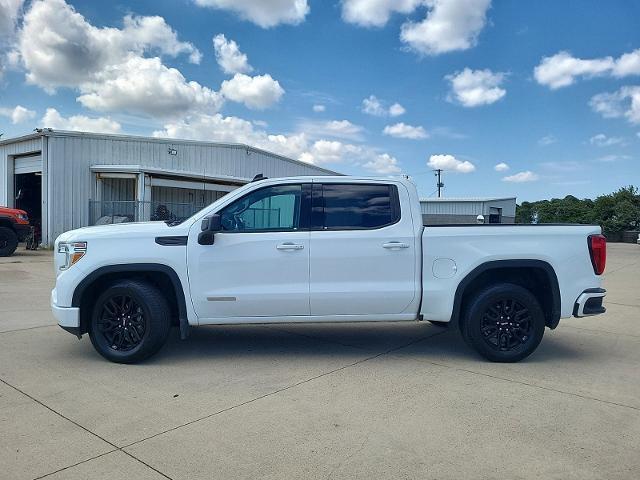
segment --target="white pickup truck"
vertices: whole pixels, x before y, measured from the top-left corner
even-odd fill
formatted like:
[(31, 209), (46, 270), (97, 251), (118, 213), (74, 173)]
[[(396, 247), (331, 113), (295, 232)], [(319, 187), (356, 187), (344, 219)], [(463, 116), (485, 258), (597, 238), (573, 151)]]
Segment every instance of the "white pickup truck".
[(490, 361), (517, 362), (532, 353), (540, 343), (546, 327), (554, 330), (561, 317), (596, 315), (604, 312), (601, 279), (606, 259), (606, 241), (597, 225), (459, 225), (423, 226), (417, 188), (408, 180), (318, 176), (258, 180), (241, 187), (179, 224), (157, 222), (123, 224), (83, 228), (63, 233), (55, 242), (56, 285), (51, 296), (51, 306), (60, 326), (79, 337), (87, 332), (96, 350), (110, 361), (133, 364), (157, 352), (166, 341), (172, 325), (179, 325), (182, 338), (186, 338), (190, 326), (257, 323), (395, 321), (425, 321), (458, 327), (466, 342)]

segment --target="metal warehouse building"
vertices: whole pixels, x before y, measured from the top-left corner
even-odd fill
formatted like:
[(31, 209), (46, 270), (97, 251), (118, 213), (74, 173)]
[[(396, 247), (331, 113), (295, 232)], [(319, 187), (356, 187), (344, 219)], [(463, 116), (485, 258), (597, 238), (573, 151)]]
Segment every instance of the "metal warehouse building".
[(234, 189), (249, 182), (257, 173), (272, 177), (337, 174), (331, 171), (242, 144), (229, 144), (129, 136), (57, 131), (43, 129), (29, 135), (0, 141), (0, 205), (25, 209), (41, 233), (41, 243), (50, 246), (58, 235), (68, 230), (89, 225), (128, 221), (184, 219)]
[(441, 198), (420, 199), (422, 217), (425, 225), (449, 224), (475, 224), (478, 215), (484, 216), (484, 223), (515, 223), (516, 197), (500, 198)]

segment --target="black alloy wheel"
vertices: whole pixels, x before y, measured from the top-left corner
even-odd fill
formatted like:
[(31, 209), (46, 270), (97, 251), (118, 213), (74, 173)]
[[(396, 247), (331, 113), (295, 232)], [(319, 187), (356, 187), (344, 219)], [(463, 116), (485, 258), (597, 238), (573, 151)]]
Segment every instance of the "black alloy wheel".
[(142, 341), (148, 329), (143, 310), (130, 295), (123, 294), (110, 297), (102, 306), (102, 311), (99, 319), (97, 323), (99, 332), (104, 336), (111, 349), (118, 351), (128, 351), (137, 347)]
[(170, 309), (165, 297), (156, 286), (144, 280), (119, 280), (106, 288), (94, 303), (89, 328), (89, 335), (94, 348), (104, 357), (111, 361), (119, 363), (136, 363), (149, 357), (158, 351), (167, 340), (171, 325)]
[(508, 283), (500, 283), (486, 287), (473, 294), (466, 305), (460, 327), (462, 335), (466, 343), (487, 359), (496, 362), (517, 362), (529, 356), (538, 346), (543, 337), (546, 324), (544, 311), (535, 295), (522, 286)]
[(510, 297), (503, 297), (487, 307), (483, 315), (480, 326), (483, 337), (490, 347), (499, 351), (510, 351), (521, 345), (525, 345), (532, 337), (532, 324), (529, 310), (514, 298)]

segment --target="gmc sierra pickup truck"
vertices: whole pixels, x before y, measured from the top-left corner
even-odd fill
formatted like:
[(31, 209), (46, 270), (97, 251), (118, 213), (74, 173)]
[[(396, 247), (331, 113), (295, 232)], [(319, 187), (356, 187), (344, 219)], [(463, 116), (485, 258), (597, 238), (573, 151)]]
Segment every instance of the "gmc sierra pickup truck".
[(606, 241), (597, 225), (461, 225), (423, 226), (417, 188), (409, 180), (319, 176), (259, 180), (240, 187), (181, 223), (147, 222), (83, 228), (63, 233), (55, 242), (56, 285), (51, 296), (52, 309), (61, 327), (79, 337), (87, 332), (96, 350), (110, 361), (133, 364), (157, 352), (165, 342), (173, 324), (179, 326), (182, 339), (187, 337), (190, 326), (229, 324), (299, 322), (426, 321), (459, 329), (466, 342), (490, 361), (516, 362), (530, 355), (540, 343), (546, 328), (555, 329), (561, 317), (596, 315), (604, 312), (601, 279), (606, 259)]

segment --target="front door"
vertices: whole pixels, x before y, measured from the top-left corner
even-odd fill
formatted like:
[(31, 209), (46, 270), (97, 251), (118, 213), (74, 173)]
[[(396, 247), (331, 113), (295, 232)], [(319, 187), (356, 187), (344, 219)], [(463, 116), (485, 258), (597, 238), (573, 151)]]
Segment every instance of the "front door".
[(325, 183), (321, 185), (314, 184), (313, 194), (310, 271), (310, 308), (312, 316), (367, 316), (403, 314), (414, 299), (416, 290), (416, 238), (410, 213), (400, 211), (400, 198), (405, 206), (410, 200), (406, 188), (400, 184)]
[[(196, 232), (191, 234), (188, 244), (188, 273), (193, 304), (200, 321), (204, 323), (218, 321), (231, 317), (295, 317), (309, 315), (309, 235), (308, 224), (310, 197), (310, 185), (296, 184), (268, 186), (254, 190), (231, 203), (218, 212), (222, 218), (223, 231), (215, 234), (214, 245), (198, 245)], [(195, 224), (192, 230), (200, 230)]]

